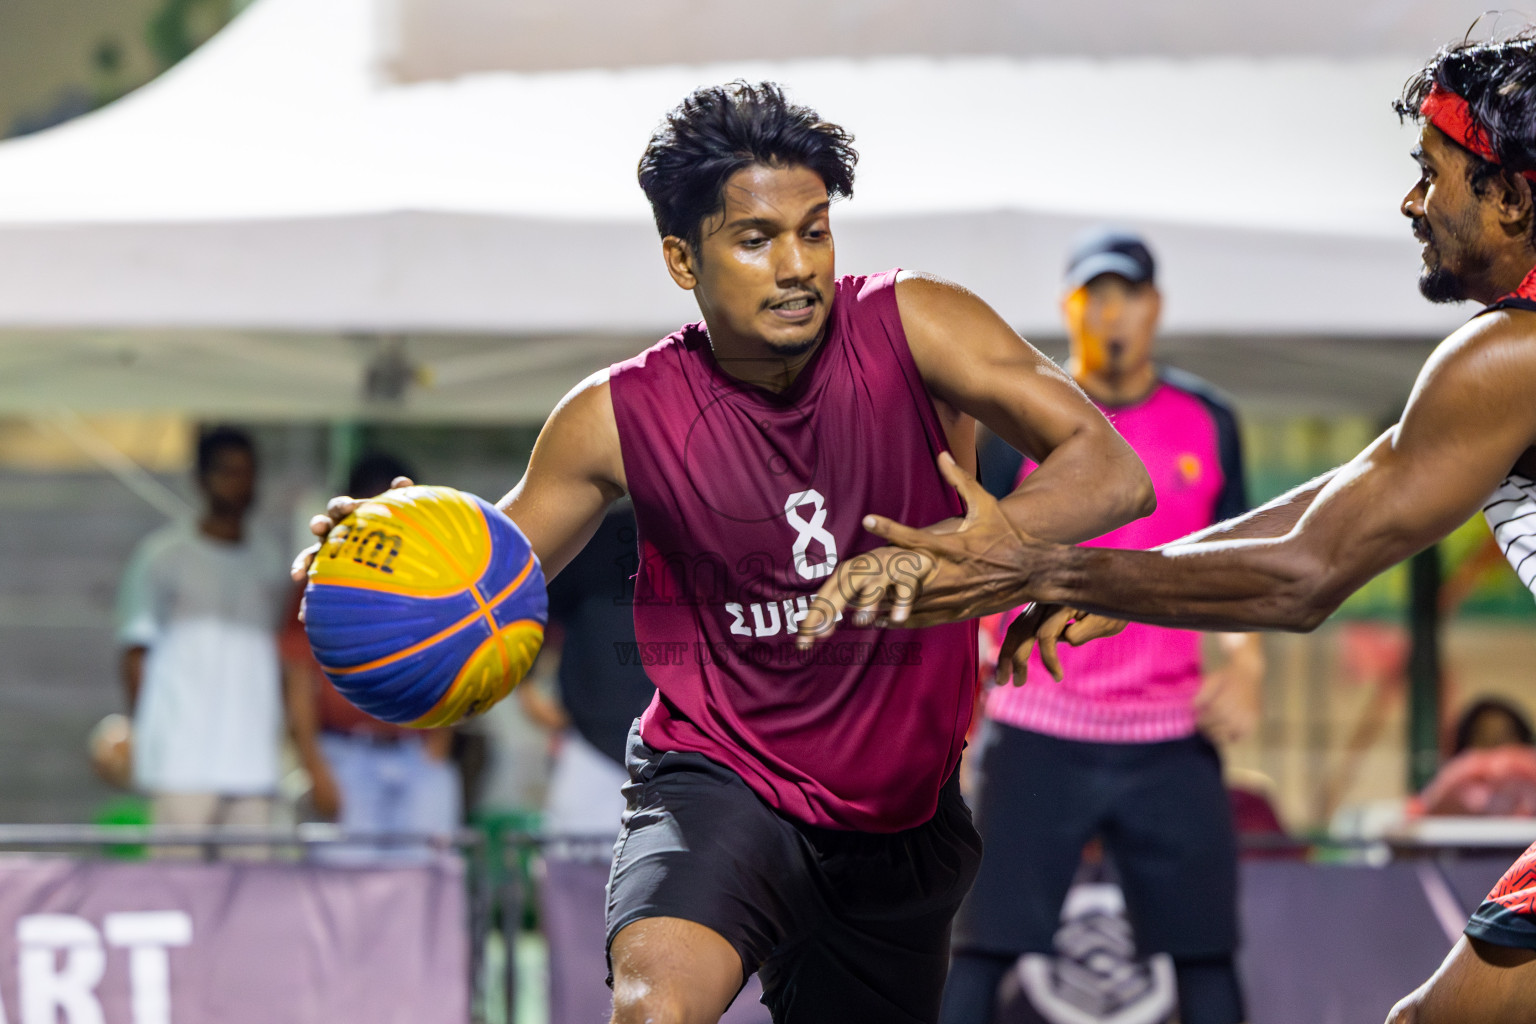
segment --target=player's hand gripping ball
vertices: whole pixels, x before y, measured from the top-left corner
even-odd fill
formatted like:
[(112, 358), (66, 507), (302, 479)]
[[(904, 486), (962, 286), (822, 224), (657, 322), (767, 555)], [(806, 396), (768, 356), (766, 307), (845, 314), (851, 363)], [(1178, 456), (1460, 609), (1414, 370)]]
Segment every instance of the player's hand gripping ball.
[(391, 491), (366, 501), (331, 530), (310, 568), (305, 600), (306, 630), (316, 659), (340, 692), (362, 710), (385, 721), (423, 728), (442, 726), (481, 712), (506, 696), (522, 680), (540, 650), (547, 616), (547, 595), (541, 567), (526, 538), (509, 518), (481, 498), (446, 487), (415, 486)]

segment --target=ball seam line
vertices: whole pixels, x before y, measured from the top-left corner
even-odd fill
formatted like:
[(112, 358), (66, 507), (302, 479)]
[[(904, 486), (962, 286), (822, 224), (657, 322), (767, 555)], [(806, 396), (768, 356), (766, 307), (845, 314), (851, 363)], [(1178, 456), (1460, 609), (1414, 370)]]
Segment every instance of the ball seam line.
[[(499, 639), (499, 628), (493, 613), (494, 604), (488, 604), (482, 600), (480, 589), (485, 579), (485, 574), (489, 568), (490, 558), (495, 548), (495, 536), (493, 527), (485, 513), (484, 507), (476, 503), (475, 509), (484, 528), (487, 539), (487, 564), (475, 581), (472, 588), (475, 597), (480, 603), (492, 640), (496, 642), (496, 650), (504, 674), (511, 671), (511, 661), (504, 644)], [(531, 560), (534, 556), (530, 544), (529, 553)], [(507, 594), (504, 599), (509, 599), (511, 594)]]
[(474, 581), (470, 588), (476, 599), (484, 607), (484, 602), (475, 585), (482, 578), (490, 566), (494, 545), (494, 538), (482, 512), (476, 504), (475, 509), (481, 521), (486, 527), (484, 554), (476, 571), (471, 573), (461, 567), (451, 551), (447, 549), (437, 540), (432, 531), (424, 527), (420, 521), (405, 514), (403, 510), (394, 506), (388, 506), (393, 516), (397, 518), (406, 526), (415, 530), (461, 578)]
[[(445, 712), (456, 700), (463, 698), (458, 686), (471, 666), (472, 661), (461, 667), (452, 684), (426, 713), (406, 724), (412, 728), (434, 728), (449, 724), (458, 719), (445, 716)], [(500, 634), (511, 634), (524, 627), (531, 627), (538, 632), (541, 643), (544, 633), (544, 626), (535, 619), (517, 619), (501, 628)], [(504, 645), (506, 637), (500, 635), (490, 637), (477, 648), (476, 654), (490, 644)], [(503, 699), (504, 693), (497, 700)]]
[[(481, 607), (435, 634), (402, 650), (359, 666), (352, 667), (334, 668), (322, 664), (322, 670), (333, 675), (353, 675), (389, 665), (426, 649), (442, 640), (459, 632), (477, 620), (489, 617), (485, 609), (485, 602), (476, 591), (475, 596)], [(516, 590), (528, 576), (537, 563), (536, 557), (530, 552), (528, 560), (521, 572), (496, 597), (490, 604), (498, 604)], [(490, 619), (493, 632), (497, 629), (494, 620)]]

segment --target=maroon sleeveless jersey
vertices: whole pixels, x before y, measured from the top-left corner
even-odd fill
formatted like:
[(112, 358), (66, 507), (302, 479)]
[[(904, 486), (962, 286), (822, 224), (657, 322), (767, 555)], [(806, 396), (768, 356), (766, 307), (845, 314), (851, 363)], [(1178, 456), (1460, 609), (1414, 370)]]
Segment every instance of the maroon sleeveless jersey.
[(704, 323), (689, 325), (637, 357), (611, 367), (610, 385), (627, 479), (639, 524), (640, 563), (634, 598), (637, 651), (658, 691), (641, 722), (641, 738), (655, 750), (695, 751), (734, 770), (766, 802), (789, 817), (818, 826), (888, 833), (922, 824), (934, 814), (941, 786), (958, 763), (977, 685), (977, 642), (974, 622), (911, 630), (854, 629), (849, 621), (807, 653), (796, 649), (794, 635), (813, 595), (838, 562), (882, 543), (860, 525), (865, 513), (878, 513), (908, 524), (927, 525), (963, 512), (959, 498), (937, 473), (935, 458), (948, 444), (907, 345), (895, 298), (896, 271), (838, 280), (825, 341), (788, 390), (780, 394), (736, 381), (716, 364)]

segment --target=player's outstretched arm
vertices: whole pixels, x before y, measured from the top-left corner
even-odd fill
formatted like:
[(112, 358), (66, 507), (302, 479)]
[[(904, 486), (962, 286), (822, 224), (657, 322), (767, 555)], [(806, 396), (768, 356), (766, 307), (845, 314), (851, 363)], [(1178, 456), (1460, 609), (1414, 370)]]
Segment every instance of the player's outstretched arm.
[[(1021, 530), (1065, 544), (1101, 535), (1151, 511), (1156, 503), (1150, 480), (1140, 460), (1069, 376), (1023, 339), (979, 297), (951, 283), (920, 275), (902, 274), (895, 290), (909, 349), (950, 438), (955, 457), (974, 467), (974, 423), (980, 421), (1039, 465), (1003, 502), (979, 506), (967, 500), (968, 518), (932, 525), (934, 532), (955, 533), (955, 553), (963, 552), (966, 576), (978, 586), (947, 610), (944, 621), (984, 614), (997, 599), (979, 584), (986, 577), (994, 588), (1011, 584), (1011, 567), (993, 558), (999, 548), (988, 532)], [(942, 568), (921, 553), (883, 547), (842, 561), (801, 626), (802, 644), (829, 633), (838, 616), (851, 607), (855, 624), (866, 625), (882, 612), (901, 624), (917, 589), (929, 589), (933, 572)], [(953, 485), (955, 465), (941, 463), (941, 471)], [(979, 513), (987, 519), (984, 529), (975, 520)]]
[(1442, 343), (1421, 371), (1401, 421), (1325, 481), (1308, 502), (1304, 491), (1292, 502), (1306, 508), (1285, 534), (1265, 536), (1261, 519), (1150, 553), (1112, 552), (1101, 562), (1085, 551), (1052, 550), (1041, 567), (1025, 569), (1032, 589), (1049, 601), (1054, 593), (1081, 593), (1092, 610), (1119, 611), (1145, 621), (1210, 628), (1275, 628), (1300, 631), (1314, 629), (1348, 596), (1376, 574), (1444, 537), (1478, 510), (1536, 438), (1536, 316), (1506, 312), (1478, 318)]
[[(1063, 605), (1034, 603), (1010, 623), (999, 652), (997, 682), (1021, 685), (1026, 681), (1027, 663), (1037, 645), (1045, 667), (1059, 682), (1063, 676), (1057, 647), (1062, 641), (1073, 647), (1120, 632), (1127, 621)], [(1220, 540), (1244, 538), (1281, 537), (1290, 531), (1338, 469), (1334, 469), (1248, 512), (1210, 526), (1158, 548)], [(1250, 633), (1232, 633), (1223, 635), (1257, 641)]]
[[(1536, 316), (1508, 311), (1478, 318), (1445, 341), (1422, 370), (1401, 422), (1326, 480), (1305, 505), (1294, 526), (1276, 537), (1254, 517), (1250, 526), (1206, 533), (1198, 543), (1175, 544), (1154, 552), (1070, 548), (992, 529), (992, 558), (1011, 563), (1014, 581), (1005, 598), (1015, 603), (1038, 600), (1166, 625), (1233, 630), (1273, 628), (1303, 631), (1316, 627), (1354, 590), (1377, 573), (1443, 537), (1476, 511), (1536, 439)], [(942, 588), (926, 583), (914, 606), (915, 622), (944, 621), (966, 600), (965, 553), (957, 538), (882, 521), (871, 522), (872, 530), (937, 562)], [(976, 485), (967, 491), (973, 510), (990, 498)], [(996, 598), (996, 579), (987, 579), (983, 589)], [(985, 508), (972, 518), (986, 522)]]
[[(546, 579), (553, 577), (583, 548), (596, 529), (607, 506), (626, 492), (619, 438), (605, 369), (584, 380), (562, 399), (541, 430), (522, 480), (496, 504), (519, 526), (539, 559)], [(310, 530), (323, 542), (330, 529), (357, 508), (361, 500), (343, 496), (331, 499), (325, 512), (311, 519)], [(302, 581), (319, 547), (318, 543), (302, 551), (293, 562), (292, 577)], [(407, 478), (396, 478), (393, 487), (412, 485)]]

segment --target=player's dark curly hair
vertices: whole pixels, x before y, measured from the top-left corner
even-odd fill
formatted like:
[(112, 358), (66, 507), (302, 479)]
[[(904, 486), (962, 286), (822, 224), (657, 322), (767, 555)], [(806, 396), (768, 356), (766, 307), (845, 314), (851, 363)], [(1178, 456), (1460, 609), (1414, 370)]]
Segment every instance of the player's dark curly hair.
[(1498, 165), (1470, 153), (1469, 185), (1480, 196), (1502, 167), (1510, 172), (1536, 171), (1536, 28), (1528, 28), (1504, 38), (1474, 41), (1469, 37), (1440, 49), (1423, 68), (1409, 79), (1394, 107), (1400, 118), (1420, 121), (1420, 105), (1435, 84), (1464, 98), (1498, 160)]
[(650, 201), (659, 233), (684, 239), (697, 254), (704, 220), (724, 209), (723, 186), (732, 173), (754, 164), (807, 167), (823, 179), (830, 199), (852, 197), (856, 153), (851, 135), (839, 126), (823, 120), (813, 109), (788, 102), (780, 85), (769, 81), (753, 84), (739, 80), (727, 84), (701, 87), (668, 113), (651, 137), (638, 165), (639, 184)]

